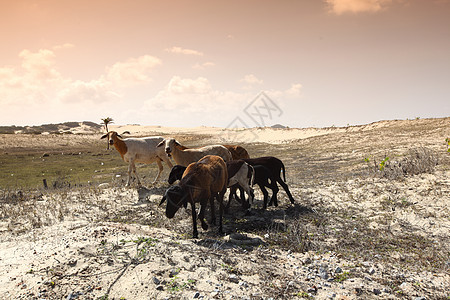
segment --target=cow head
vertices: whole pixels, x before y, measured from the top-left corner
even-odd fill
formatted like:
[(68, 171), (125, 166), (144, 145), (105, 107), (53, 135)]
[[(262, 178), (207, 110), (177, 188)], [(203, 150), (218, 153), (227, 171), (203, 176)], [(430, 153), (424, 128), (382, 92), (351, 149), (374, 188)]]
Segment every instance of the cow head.
[(167, 202), (166, 207), (166, 216), (169, 218), (173, 218), (178, 209), (184, 206), (186, 209), (187, 205), (187, 195), (183, 190), (181, 186), (177, 185), (168, 188), (163, 197), (159, 205), (162, 205), (165, 201)]
[(101, 137), (101, 139), (108, 138), (108, 141), (109, 145), (114, 145), (114, 141), (118, 138), (123, 138), (118, 133), (114, 131), (111, 131)]

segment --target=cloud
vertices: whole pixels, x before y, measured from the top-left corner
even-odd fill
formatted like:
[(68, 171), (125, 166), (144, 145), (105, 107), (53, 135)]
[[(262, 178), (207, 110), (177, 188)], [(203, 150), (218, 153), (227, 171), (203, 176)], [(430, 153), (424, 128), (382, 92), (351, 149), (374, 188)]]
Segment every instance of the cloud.
[(196, 50), (181, 48), (182, 47), (177, 47), (173, 46), (175, 47), (165, 49), (166, 52), (178, 54), (189, 55), (201, 56), (205, 55), (201, 52)]
[[(144, 108), (140, 114), (143, 116), (153, 115), (153, 122), (160, 122), (166, 125), (171, 124), (177, 124), (177, 126), (197, 126), (201, 125), (220, 126), (226, 126), (237, 117), (245, 118), (243, 111), (246, 106), (254, 100), (256, 94), (252, 92), (241, 92), (223, 91), (215, 89), (207, 78), (203, 77), (193, 78), (183, 78), (179, 76), (174, 76), (165, 87), (152, 98), (146, 101)], [(302, 87), (300, 84), (293, 84), (288, 90), (271, 90), (266, 93), (283, 108), (283, 102), (289, 99), (297, 99), (300, 95), (300, 91)], [(247, 120), (249, 126), (257, 126), (248, 120)]]
[(302, 84), (298, 83), (293, 83), (289, 88), (285, 90), (277, 90), (273, 89), (265, 91), (266, 94), (272, 99), (279, 99), (280, 101), (280, 106), (284, 106), (285, 101), (292, 100), (297, 100), (301, 98), (303, 96), (302, 91), (303, 87)]
[(122, 96), (113, 90), (111, 83), (107, 81), (102, 78), (90, 81), (82, 81), (78, 80), (69, 82), (64, 87), (58, 94), (58, 99), (63, 103), (71, 103), (75, 104), (90, 103), (100, 104), (105, 103), (113, 103), (122, 98)]
[(242, 88), (248, 90), (253, 88), (254, 85), (259, 85), (263, 84), (263, 80), (259, 79), (254, 75), (253, 74), (250, 74), (246, 75), (239, 81), (242, 82), (246, 85)]
[(144, 106), (144, 110), (140, 112), (141, 117), (152, 115), (152, 120), (161, 124), (176, 126), (197, 126), (201, 125), (224, 126), (231, 121), (233, 117), (242, 110), (245, 103), (252, 99), (252, 95), (214, 89), (208, 79), (204, 77), (193, 78), (183, 78), (179, 76), (174, 76), (164, 88), (156, 94), (156, 96), (146, 101)]
[(69, 49), (76, 47), (73, 44), (69, 43), (65, 43), (65, 44), (53, 46), (53, 50)]
[(167, 92), (174, 94), (184, 94), (182, 95), (190, 94), (199, 95), (204, 94), (208, 94), (212, 90), (211, 86), (209, 82), (206, 78), (202, 77), (195, 79), (183, 79), (178, 76), (174, 76), (170, 81), (167, 88)]
[[(64, 77), (56, 67), (56, 55), (54, 51), (49, 49), (41, 49), (34, 52), (26, 49), (20, 52), (21, 64), (17, 66), (0, 67), (0, 105), (33, 108), (44, 105), (50, 106), (72, 104), (115, 102), (123, 99), (122, 93), (124, 88), (133, 87), (137, 84), (147, 83), (151, 80), (150, 73), (155, 67), (160, 65), (161, 61), (155, 57), (147, 55), (135, 58), (130, 58), (122, 62), (118, 62), (107, 68), (105, 74), (96, 79), (88, 81), (76, 80)], [(56, 46), (51, 49), (61, 48)]]
[(61, 75), (57, 70), (55, 66), (55, 61), (56, 57), (53, 51), (46, 49), (42, 49), (36, 52), (31, 51), (26, 49), (20, 52), (19, 56), (22, 60), (20, 66), (12, 66), (0, 68), (0, 105), (11, 106), (26, 107), (32, 105), (52, 102), (55, 97), (56, 91), (60, 88), (63, 81)]
[(113, 65), (107, 69), (107, 79), (117, 86), (131, 86), (150, 82), (149, 72), (153, 70), (157, 66), (162, 64), (161, 60), (155, 57), (149, 55), (145, 55), (137, 58), (130, 58), (123, 62), (118, 62)]
[(302, 84), (296, 83), (297, 84), (292, 84), (290, 88), (285, 91), (285, 94), (290, 97), (301, 97), (302, 95), (302, 93), (301, 92), (303, 87)]
[(205, 110), (205, 108), (210, 106), (216, 102), (217, 94), (212, 88), (211, 85), (207, 79), (203, 77), (199, 77), (195, 79), (186, 78), (182, 78), (179, 76), (174, 76), (165, 87), (164, 89), (157, 93), (155, 97), (146, 102), (147, 107), (157, 109), (165, 110), (169, 111), (173, 110), (189, 112), (200, 111)]
[(193, 67), (194, 69), (203, 70), (207, 68), (214, 67), (215, 65), (215, 63), (211, 62), (206, 62), (201, 64), (199, 63), (195, 64)]
[(21, 65), (25, 72), (25, 76), (30, 82), (30, 79), (41, 81), (47, 81), (59, 77), (60, 75), (55, 68), (55, 55), (53, 51), (46, 49), (40, 49), (39, 51), (34, 53), (28, 50), (24, 50), (20, 52), (19, 57), (23, 60)]
[(330, 12), (335, 13), (333, 14), (341, 15), (345, 13), (356, 13), (373, 12), (377, 12), (385, 8), (390, 4), (391, 4), (393, 0), (325, 0), (328, 5)]

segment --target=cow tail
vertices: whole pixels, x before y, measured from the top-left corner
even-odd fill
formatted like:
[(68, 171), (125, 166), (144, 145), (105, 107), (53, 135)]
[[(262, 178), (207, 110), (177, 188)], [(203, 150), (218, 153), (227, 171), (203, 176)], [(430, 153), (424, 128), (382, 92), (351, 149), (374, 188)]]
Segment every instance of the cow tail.
[(286, 177), (285, 173), (286, 175), (285, 168), (285, 167), (283, 163), (280, 165), (282, 166), (282, 170), (283, 174), (284, 182), (286, 182)]
[(254, 185), (255, 172), (253, 166), (249, 165), (248, 166), (250, 167), (250, 171), (251, 175), (249, 179), (249, 183), (251, 187)]

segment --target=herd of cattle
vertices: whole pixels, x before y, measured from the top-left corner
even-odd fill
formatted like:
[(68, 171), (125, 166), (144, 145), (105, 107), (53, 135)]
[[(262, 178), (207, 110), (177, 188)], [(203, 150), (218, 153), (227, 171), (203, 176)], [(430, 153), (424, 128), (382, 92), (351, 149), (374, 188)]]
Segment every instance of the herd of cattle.
[[(211, 217), (211, 224), (215, 225), (215, 199), (219, 205), (219, 233), (222, 233), (222, 221), (224, 209), (228, 209), (233, 198), (240, 202), (243, 208), (248, 209), (254, 198), (252, 185), (257, 184), (260, 188), (264, 196), (263, 208), (272, 205), (278, 206), (277, 194), (278, 190), (277, 182), (283, 187), (291, 202), (295, 202), (285, 181), (285, 167), (282, 161), (273, 156), (250, 158), (248, 153), (243, 147), (236, 145), (214, 145), (197, 148), (188, 148), (182, 145), (172, 138), (155, 137), (133, 138), (122, 138), (116, 131), (111, 131), (100, 138), (108, 138), (108, 144), (114, 146), (124, 161), (129, 163), (127, 185), (129, 185), (133, 173), (138, 184), (141, 184), (136, 171), (135, 163), (148, 163), (157, 162), (159, 169), (155, 182), (159, 179), (163, 168), (163, 160), (171, 170), (168, 181), (171, 185), (166, 191), (161, 201), (160, 205), (166, 202), (166, 214), (167, 218), (173, 218), (179, 208), (186, 207), (190, 203), (192, 209), (193, 237), (198, 238), (197, 222), (199, 218), (203, 229), (207, 231), (208, 227), (204, 219), (205, 212), (209, 201)], [(230, 188), (228, 204), (224, 207), (224, 196), (227, 188)], [(269, 197), (266, 187), (272, 190), (272, 196), (269, 202)], [(198, 202), (200, 206), (200, 210), (197, 216), (195, 206)], [(176, 165), (171, 165), (170, 156), (175, 161)], [(236, 196), (238, 188), (240, 192), (240, 197)], [(178, 184), (172, 185), (178, 180)], [(283, 172), (283, 179), (280, 177)], [(248, 195), (247, 200), (244, 194)]]

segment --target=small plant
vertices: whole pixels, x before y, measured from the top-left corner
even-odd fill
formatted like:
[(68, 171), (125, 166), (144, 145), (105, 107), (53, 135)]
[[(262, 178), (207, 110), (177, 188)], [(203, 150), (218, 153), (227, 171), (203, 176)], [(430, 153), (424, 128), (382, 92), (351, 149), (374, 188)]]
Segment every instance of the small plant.
[(181, 289), (180, 288), (177, 282), (176, 281), (178, 277), (176, 276), (174, 276), (169, 283), (167, 283), (168, 290), (171, 292), (177, 292)]
[(150, 237), (144, 238), (145, 237), (140, 237), (137, 239), (132, 241), (135, 243), (139, 246), (139, 245), (143, 244), (147, 246), (152, 246), (152, 247), (156, 245), (156, 242), (159, 240)]
[(335, 280), (338, 282), (342, 282), (348, 279), (351, 275), (351, 273), (347, 271), (344, 272), (339, 274), (338, 273), (335, 277)]
[(172, 293), (178, 292), (183, 290), (192, 288), (195, 285), (196, 281), (197, 280), (189, 279), (188, 278), (187, 282), (182, 281), (180, 284), (178, 281), (179, 277), (175, 275), (172, 278), (166, 285), (168, 290)]
[(235, 271), (235, 269), (230, 265), (222, 263), (221, 266), (224, 269), (229, 273), (234, 273)]
[(388, 161), (389, 161), (389, 157), (385, 157), (380, 163), (379, 165), (379, 169), (380, 171), (384, 171), (385, 168)]
[(298, 297), (305, 298), (307, 299), (311, 298), (309, 294), (307, 292), (303, 291), (299, 292), (295, 295)]

